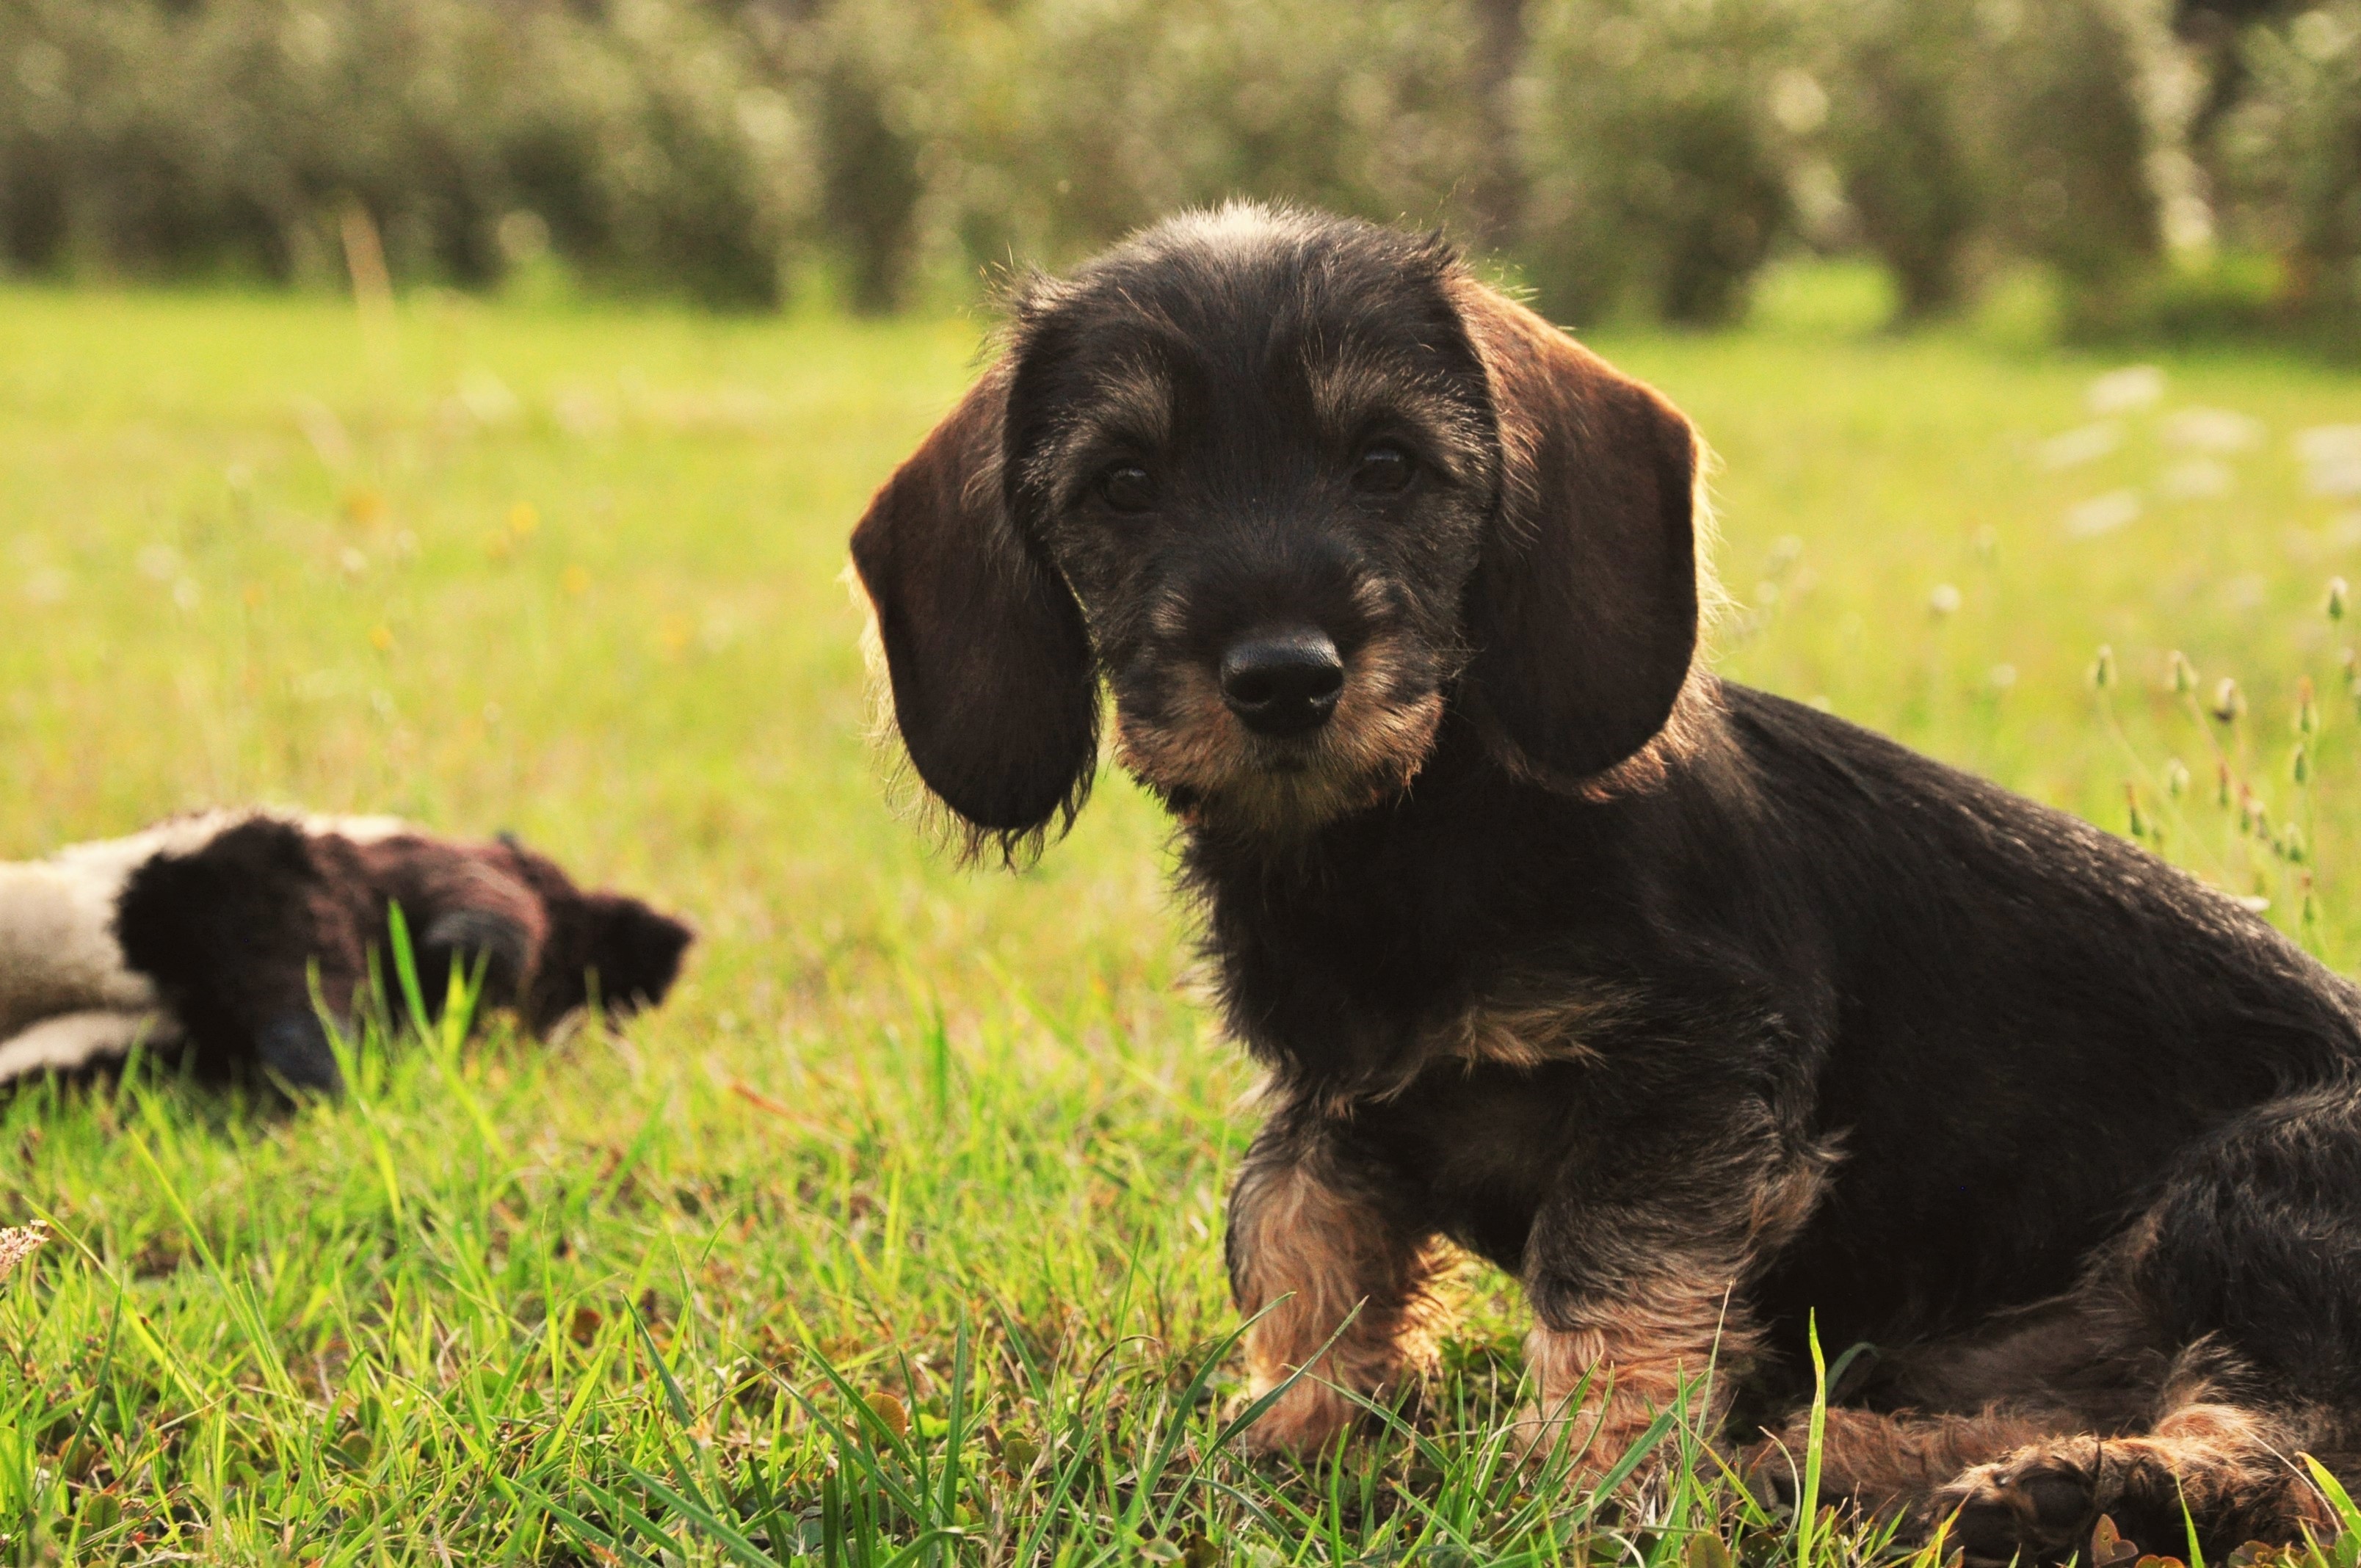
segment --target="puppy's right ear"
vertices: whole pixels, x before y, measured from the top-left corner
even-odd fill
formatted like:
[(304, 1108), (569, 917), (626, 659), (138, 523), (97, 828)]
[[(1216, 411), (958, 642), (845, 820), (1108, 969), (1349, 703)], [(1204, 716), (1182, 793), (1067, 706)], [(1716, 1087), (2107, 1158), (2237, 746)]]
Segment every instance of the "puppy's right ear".
[(1470, 587), (1466, 622), (1476, 652), (1466, 676), (1469, 703), (1499, 757), (1513, 772), (1554, 788), (1576, 790), (1628, 760), (1663, 731), (1674, 715), (1692, 670), (1701, 619), (1694, 500), (1699, 448), (1691, 424), (1660, 395), (1609, 366), (1526, 308), (1465, 278), (1456, 284), (1457, 306), (1493, 384), (1503, 450), (1502, 500)]
[(887, 663), (898, 730), (920, 778), (969, 828), (976, 840), (995, 839), (1007, 853), (1060, 817), (1068, 823), (1088, 792), (1096, 763), (1098, 708), (1088, 634), (1073, 595), (1011, 524), (1002, 482), (1003, 431), (1012, 366), (1005, 360), (990, 371), (879, 491), (851, 536), (852, 560), (875, 611)]

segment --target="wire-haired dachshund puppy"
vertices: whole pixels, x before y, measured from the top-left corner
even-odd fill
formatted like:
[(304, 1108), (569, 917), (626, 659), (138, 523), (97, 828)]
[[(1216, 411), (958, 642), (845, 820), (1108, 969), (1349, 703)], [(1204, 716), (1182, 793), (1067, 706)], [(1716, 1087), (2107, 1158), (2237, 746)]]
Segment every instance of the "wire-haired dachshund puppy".
[(2104, 1514), (2152, 1549), (2184, 1541), (2183, 1499), (2207, 1548), (2332, 1528), (2295, 1455), (2347, 1464), (2361, 1449), (2361, 1100), (2356, 992), (2252, 914), (2125, 842), (1810, 708), (1714, 678), (1700, 663), (1699, 441), (1676, 409), (1475, 279), (1442, 242), (1296, 212), (1244, 205), (1165, 222), (1077, 271), (1018, 290), (1005, 354), (878, 494), (853, 536), (910, 762), (980, 847), (1016, 855), (1077, 810), (1094, 775), (1103, 682), (1122, 762), (1177, 816), (1232, 1030), (1271, 1069), (1276, 1101), (1233, 1193), (1227, 1255), (1258, 1389), (1315, 1363), (1257, 1424), (1267, 1448), (1312, 1450), (1411, 1376), (1433, 1347), (1431, 1283), (1447, 1239), (1518, 1274), (1531, 1301), (1534, 1430), (1602, 1469), (1712, 1369), (1694, 1409), (1743, 1436), (1781, 1426), (1811, 1390), (1806, 1333), (1876, 1354), (1828, 1421), (1827, 1486), (1864, 1506), (1956, 1523), (1971, 1559), (2062, 1558)]

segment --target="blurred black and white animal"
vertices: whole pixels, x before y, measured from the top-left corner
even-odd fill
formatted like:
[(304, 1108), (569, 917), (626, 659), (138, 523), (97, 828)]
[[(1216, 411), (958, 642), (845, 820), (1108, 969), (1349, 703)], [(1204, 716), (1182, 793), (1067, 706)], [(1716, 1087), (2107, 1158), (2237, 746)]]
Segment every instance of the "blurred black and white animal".
[(2084, 1547), (2102, 1514), (2149, 1551), (2180, 1551), (2186, 1508), (2207, 1551), (2334, 1528), (2296, 1455), (2361, 1470), (2361, 996), (2254, 913), (2122, 839), (1808, 707), (1716, 678), (1698, 655), (1708, 578), (1699, 438), (1675, 406), (1479, 280), (1440, 240), (1297, 212), (1242, 205), (1159, 224), (1068, 277), (1019, 285), (999, 358), (878, 493), (852, 537), (909, 762), (979, 850), (1020, 856), (1080, 808), (1097, 772), (1103, 691), (1111, 696), (1115, 756), (1172, 811), (1232, 1033), (1270, 1069), (1270, 1111), (1234, 1189), (1226, 1255), (1257, 1393), (1306, 1368), (1251, 1432), (1267, 1449), (1316, 1451), (1418, 1376), (1435, 1346), (1435, 1275), (1453, 1242), (1520, 1276), (1531, 1306), (1532, 1447), (1563, 1441), (1592, 1475), (1614, 1463), (1673, 1400), (1741, 1443), (1772, 1487), (1811, 1389), (1807, 1317), (1829, 1349), (1874, 1345), (1828, 1419), (1824, 1496), (1955, 1529), (1971, 1561), (2059, 1560)]
[(270, 1082), (293, 1091), (336, 1091), (342, 1078), (323, 1016), (346, 1021), (370, 979), (373, 955), (390, 988), (390, 907), (398, 905), (412, 942), (416, 975), (430, 1010), (440, 1010), (453, 972), (481, 973), (481, 1003), (513, 1008), (525, 1030), (539, 1036), (593, 1002), (611, 1016), (660, 1003), (675, 980), (693, 934), (687, 926), (628, 895), (580, 890), (557, 864), (506, 838), (478, 844), (432, 837), (391, 817), (313, 817), (248, 810), (183, 816), (126, 838), (73, 846), (42, 861), (0, 864), (0, 1084), (33, 1074), (103, 1069), (137, 1046), (185, 1057), (199, 1078)]

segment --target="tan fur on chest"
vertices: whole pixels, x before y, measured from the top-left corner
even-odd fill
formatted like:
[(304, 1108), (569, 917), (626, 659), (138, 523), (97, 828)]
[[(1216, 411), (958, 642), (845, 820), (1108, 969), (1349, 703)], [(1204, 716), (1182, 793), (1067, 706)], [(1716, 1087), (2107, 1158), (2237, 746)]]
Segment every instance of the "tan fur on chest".
[(1397, 1100), (1430, 1073), (1494, 1067), (1531, 1071), (1554, 1063), (1589, 1062), (1600, 1059), (1596, 1041), (1618, 1022), (1637, 1013), (1638, 997), (1626, 989), (1600, 986), (1544, 997), (1518, 987), (1473, 1003), (1425, 1033), (1408, 1059), (1374, 1083), (1364, 1081), (1338, 1087), (1318, 1102), (1324, 1115), (1349, 1117), (1356, 1105)]
[(1435, 1057), (1479, 1065), (1531, 1069), (1559, 1062), (1598, 1060), (1598, 1038), (1614, 1025), (1638, 1012), (1639, 997), (1625, 989), (1597, 985), (1539, 1000), (1512, 995), (1482, 1001), (1464, 1011), (1434, 1034), (1431, 1049)]

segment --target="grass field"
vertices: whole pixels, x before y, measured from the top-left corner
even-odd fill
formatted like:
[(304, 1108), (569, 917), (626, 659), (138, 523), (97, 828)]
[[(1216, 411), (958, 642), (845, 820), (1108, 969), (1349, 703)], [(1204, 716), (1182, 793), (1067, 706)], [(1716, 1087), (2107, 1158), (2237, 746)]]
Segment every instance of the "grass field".
[[(977, 324), (542, 313), (429, 297), (368, 322), (329, 300), (16, 291), (0, 302), (0, 854), (27, 857), (188, 807), (255, 799), (406, 814), (445, 832), (513, 830), (577, 869), (689, 913), (704, 932), (687, 982), (659, 1015), (557, 1045), (366, 1040), (355, 1093), (286, 1117), (226, 1103), (151, 1073), (110, 1092), (25, 1091), (0, 1110), (0, 1224), (46, 1220), (54, 1240), (0, 1288), (0, 1531), (9, 1561), (298, 1563), (950, 1562), (1721, 1562), (1706, 1531), (1754, 1564), (1858, 1555), (1860, 1537), (1811, 1540), (1700, 1480), (1644, 1530), (1521, 1471), (1481, 1438), (1514, 1398), (1520, 1316), (1499, 1279), (1470, 1270), (1467, 1314), (1422, 1427), (1309, 1471), (1246, 1465), (1218, 1450), (1233, 1325), (1218, 1263), (1223, 1185), (1251, 1126), (1250, 1077), (1191, 996), (1187, 933), (1162, 896), (1163, 827), (1129, 786), (1110, 780), (1071, 838), (1024, 877), (960, 872), (884, 800), (841, 559), (862, 502), (972, 373)], [(2124, 831), (2129, 784), (2167, 851), (2270, 910), (2333, 959), (2361, 959), (2361, 745), (2325, 584), (2360, 560), (2361, 383), (2332, 370), (2232, 356), (2159, 361), (2163, 381), (1971, 333), (1894, 340), (1868, 334), (1850, 279), (1780, 281), (1758, 328), (1737, 337), (1610, 337), (1598, 345), (1689, 408), (1719, 452), (1727, 673), (1810, 699)], [(2297, 780), (2301, 681), (2317, 718)], [(2235, 677), (2243, 716), (2204, 717)]]

